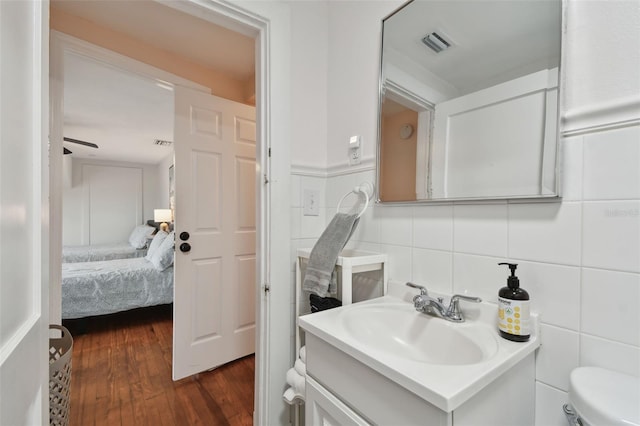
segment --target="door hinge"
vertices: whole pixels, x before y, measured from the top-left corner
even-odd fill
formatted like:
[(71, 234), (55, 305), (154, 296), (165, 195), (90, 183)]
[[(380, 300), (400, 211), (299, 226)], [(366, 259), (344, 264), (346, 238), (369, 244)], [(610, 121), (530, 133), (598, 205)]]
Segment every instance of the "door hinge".
[(269, 183), (269, 180), (266, 173), (264, 175), (264, 182), (263, 182), (265, 185)]
[(266, 283), (263, 286), (264, 291), (265, 295), (270, 293), (270, 284)]
[(268, 157), (271, 157), (271, 149), (269, 146), (268, 151)]

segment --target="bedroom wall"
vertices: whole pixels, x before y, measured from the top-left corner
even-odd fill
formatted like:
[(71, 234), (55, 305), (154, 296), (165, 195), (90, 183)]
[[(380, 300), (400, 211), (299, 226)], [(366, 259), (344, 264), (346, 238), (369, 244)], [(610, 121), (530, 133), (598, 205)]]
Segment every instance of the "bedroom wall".
[(51, 29), (62, 32), (153, 66), (210, 88), (213, 95), (251, 105), (255, 105), (255, 81), (243, 81), (235, 79), (214, 70), (201, 66), (182, 57), (154, 47), (124, 34), (79, 17), (69, 14), (57, 9), (52, 2), (50, 23)]
[(141, 207), (138, 223), (143, 223), (153, 218), (153, 209), (168, 205), (168, 197), (165, 205), (161, 197), (161, 186), (160, 165), (154, 165), (81, 159), (75, 158), (72, 164), (72, 186), (63, 188), (63, 245), (74, 245), (94, 243), (103, 236), (92, 238), (90, 228), (99, 224), (108, 227), (115, 242), (126, 241), (133, 227), (131, 223), (122, 224), (115, 222), (110, 214), (114, 210), (94, 213), (93, 217), (89, 216), (91, 199), (98, 205), (106, 203), (113, 204), (117, 203), (117, 198), (112, 192), (106, 191), (102, 194), (93, 192), (89, 198), (89, 183), (83, 172), (84, 166), (102, 166), (104, 172), (100, 174), (100, 181), (94, 183), (99, 187), (108, 187), (110, 178), (118, 178), (122, 171), (133, 169), (139, 171), (141, 191), (138, 202)]
[(169, 208), (169, 169), (174, 163), (174, 154), (172, 153), (160, 162), (157, 167), (157, 174), (158, 178), (157, 185), (157, 205), (153, 208)]

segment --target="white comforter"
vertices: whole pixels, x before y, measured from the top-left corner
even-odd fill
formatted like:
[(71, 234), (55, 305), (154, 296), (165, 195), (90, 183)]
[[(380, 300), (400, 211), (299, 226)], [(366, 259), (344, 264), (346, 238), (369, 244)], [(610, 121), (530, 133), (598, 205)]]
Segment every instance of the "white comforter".
[(63, 264), (62, 275), (62, 318), (68, 319), (113, 313), (143, 307), (169, 303), (173, 302), (173, 266), (161, 272), (155, 269), (151, 263), (143, 258), (131, 258), (106, 261), (73, 263)]
[(62, 262), (67, 263), (104, 261), (129, 258), (143, 257), (147, 254), (147, 249), (137, 249), (131, 246), (127, 241), (123, 243), (102, 244), (92, 245), (68, 246), (63, 246)]

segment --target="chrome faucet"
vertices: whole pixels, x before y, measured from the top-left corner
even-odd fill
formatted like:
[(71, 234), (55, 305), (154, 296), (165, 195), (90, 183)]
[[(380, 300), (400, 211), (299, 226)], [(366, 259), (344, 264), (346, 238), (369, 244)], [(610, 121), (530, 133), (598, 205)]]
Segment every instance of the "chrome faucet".
[(406, 285), (420, 290), (420, 294), (415, 296), (413, 299), (414, 306), (417, 311), (442, 318), (449, 321), (456, 322), (464, 322), (465, 319), (459, 305), (460, 300), (477, 303), (481, 302), (483, 300), (478, 297), (472, 297), (456, 294), (451, 297), (448, 308), (443, 305), (443, 298), (439, 298), (435, 299), (429, 296), (427, 289), (423, 286), (408, 282), (407, 281)]

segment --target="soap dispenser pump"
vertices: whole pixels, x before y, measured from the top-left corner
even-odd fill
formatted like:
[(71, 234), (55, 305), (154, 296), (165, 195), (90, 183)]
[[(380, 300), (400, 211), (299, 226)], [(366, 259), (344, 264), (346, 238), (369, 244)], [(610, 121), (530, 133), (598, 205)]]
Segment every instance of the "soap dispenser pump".
[(518, 342), (524, 342), (529, 340), (530, 336), (530, 306), (529, 295), (524, 289), (520, 288), (519, 280), (515, 273), (518, 265), (510, 263), (499, 263), (499, 265), (506, 265), (510, 268), (511, 274), (507, 280), (507, 286), (500, 289), (499, 292), (498, 328), (501, 336), (506, 339)]

